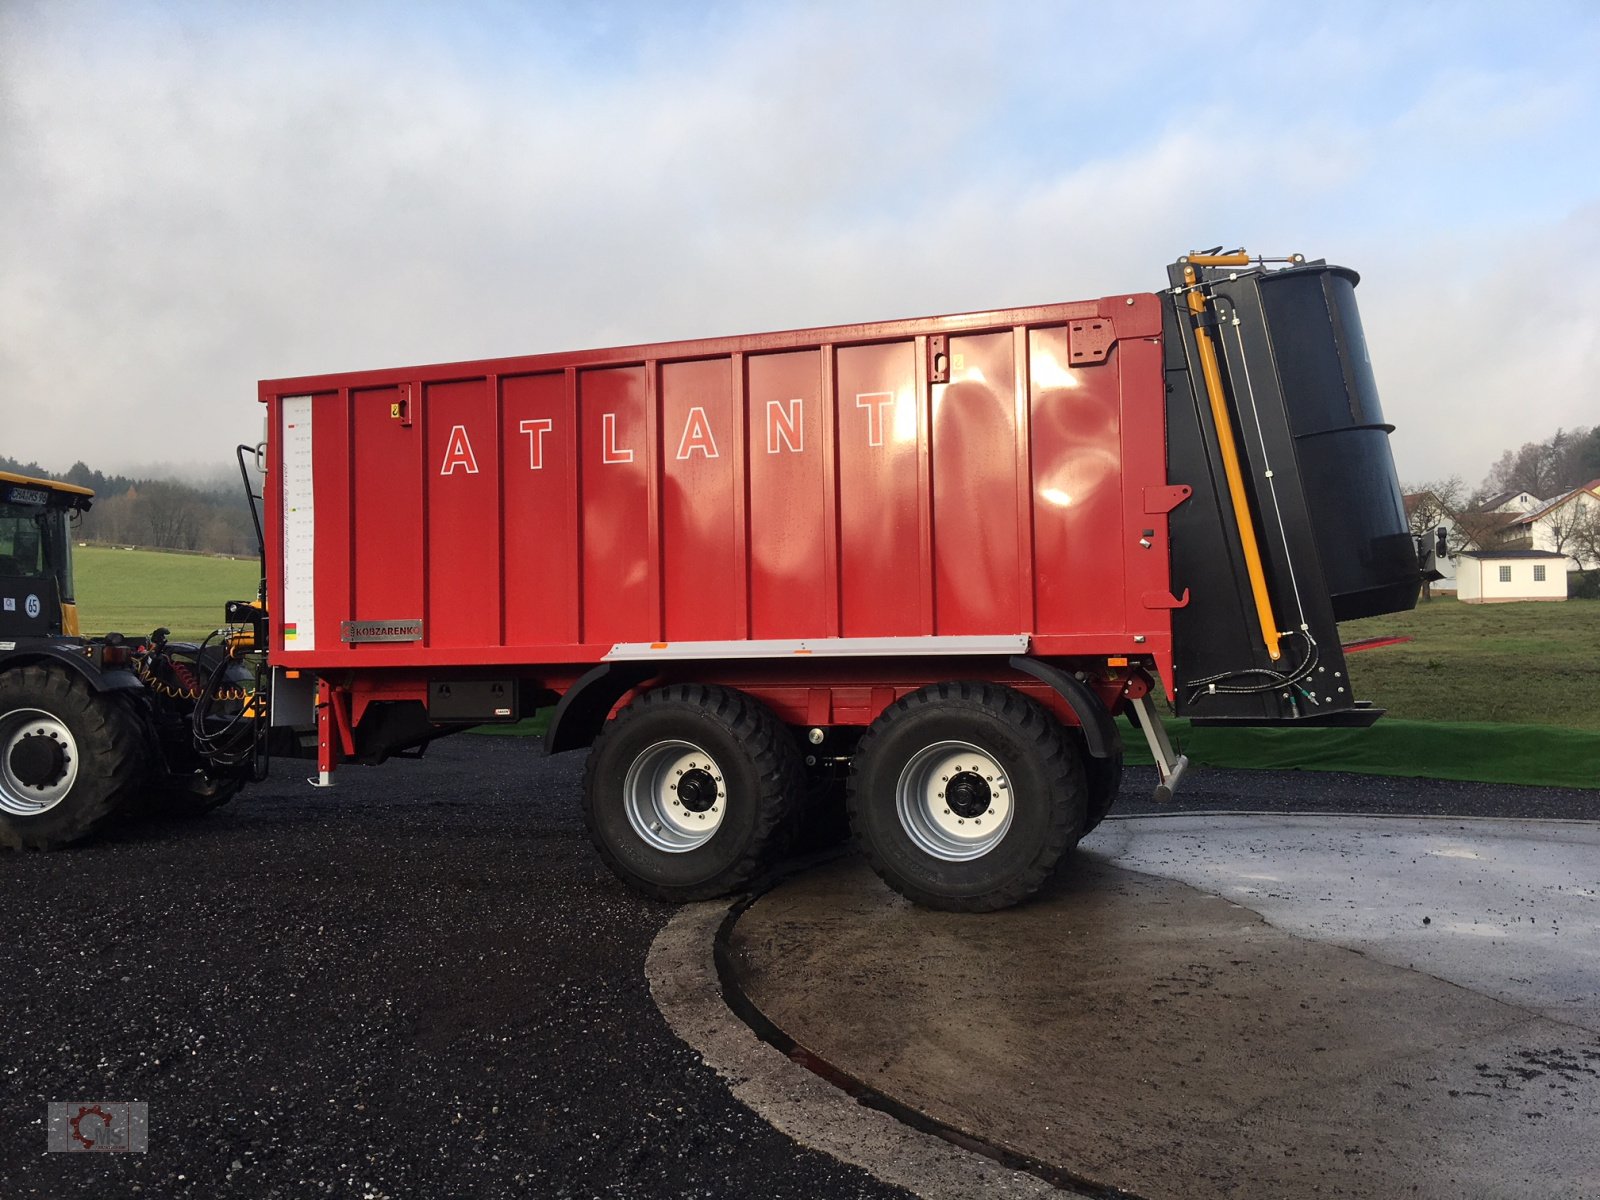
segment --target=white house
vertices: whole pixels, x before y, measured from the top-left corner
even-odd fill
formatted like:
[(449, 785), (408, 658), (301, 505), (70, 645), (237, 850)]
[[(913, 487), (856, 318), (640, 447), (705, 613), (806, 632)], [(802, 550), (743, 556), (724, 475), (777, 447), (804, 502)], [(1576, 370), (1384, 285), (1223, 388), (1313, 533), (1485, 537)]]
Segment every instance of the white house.
[(1477, 511), (1487, 513), (1493, 512), (1526, 514), (1544, 505), (1544, 501), (1525, 491), (1509, 491), (1496, 494), (1481, 502), (1477, 507)]
[(1521, 541), (1534, 550), (1563, 553), (1570, 561), (1569, 569), (1586, 570), (1600, 566), (1600, 561), (1585, 557), (1579, 543), (1583, 541), (1581, 534), (1587, 524), (1600, 521), (1600, 477), (1511, 520), (1501, 531), (1504, 539)]
[(1457, 598), (1466, 603), (1490, 603), (1520, 601), (1565, 600), (1567, 596), (1567, 562), (1564, 554), (1534, 550), (1496, 550), (1492, 551), (1466, 551), (1461, 554), (1457, 572)]

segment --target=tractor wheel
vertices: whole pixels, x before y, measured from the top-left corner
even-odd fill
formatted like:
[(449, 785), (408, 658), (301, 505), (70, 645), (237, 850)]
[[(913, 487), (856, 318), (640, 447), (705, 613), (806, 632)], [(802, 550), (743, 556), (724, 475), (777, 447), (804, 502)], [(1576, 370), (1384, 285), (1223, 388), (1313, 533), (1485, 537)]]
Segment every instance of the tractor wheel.
[(114, 696), (95, 694), (84, 679), (63, 668), (35, 664), (0, 674), (0, 844), (9, 848), (56, 849), (90, 836), (139, 792), (148, 768), (146, 745), (133, 716)]
[(947, 911), (989, 911), (1014, 905), (1036, 891), (1080, 836), (1086, 813), (1086, 786), (1082, 757), (1062, 726), (1037, 703), (1007, 687), (954, 681), (923, 688), (888, 707), (870, 727), (854, 758), (848, 796), (851, 825), (874, 869), (889, 886), (917, 904)]
[(787, 849), (803, 785), (803, 769), (793, 735), (770, 711), (744, 694), (722, 687), (676, 684), (650, 691), (610, 721), (595, 742), (586, 767), (584, 816), (592, 841), (609, 868), (637, 890), (660, 899), (678, 902), (706, 899), (743, 889)]

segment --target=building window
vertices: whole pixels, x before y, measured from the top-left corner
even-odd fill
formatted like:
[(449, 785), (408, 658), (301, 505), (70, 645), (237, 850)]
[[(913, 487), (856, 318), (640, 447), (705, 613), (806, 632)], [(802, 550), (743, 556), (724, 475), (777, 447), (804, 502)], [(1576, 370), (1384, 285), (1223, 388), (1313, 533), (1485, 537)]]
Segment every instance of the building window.
[(1535, 582), (1545, 582), (1546, 578), (1546, 567), (1542, 564), (1534, 565), (1533, 572), (1533, 577)]
[(1499, 582), (1503, 583), (1507, 583), (1511, 582), (1511, 567), (1508, 565), (1501, 565), (1498, 569), (1498, 573)]

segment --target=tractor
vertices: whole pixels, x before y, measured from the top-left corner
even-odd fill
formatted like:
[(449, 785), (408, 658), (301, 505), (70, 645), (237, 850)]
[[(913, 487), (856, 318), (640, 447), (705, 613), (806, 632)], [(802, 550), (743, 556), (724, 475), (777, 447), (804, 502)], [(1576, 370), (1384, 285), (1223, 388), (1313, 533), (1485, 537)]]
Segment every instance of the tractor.
[(250, 625), (226, 628), (200, 644), (170, 640), (165, 627), (137, 637), (112, 632), (89, 639), (81, 635), (75, 602), (72, 556), (74, 524), (93, 502), (93, 491), (69, 484), (0, 472), (0, 846), (17, 849), (55, 849), (86, 838), (116, 819), (137, 815), (194, 816), (227, 802), (254, 776), (257, 762), (259, 670)]

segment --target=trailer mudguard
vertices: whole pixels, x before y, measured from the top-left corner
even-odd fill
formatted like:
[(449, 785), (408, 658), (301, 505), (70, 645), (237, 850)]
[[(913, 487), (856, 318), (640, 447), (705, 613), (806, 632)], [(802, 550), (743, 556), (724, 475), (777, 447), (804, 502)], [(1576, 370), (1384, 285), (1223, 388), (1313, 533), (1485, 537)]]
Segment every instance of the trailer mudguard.
[(545, 751), (550, 755), (589, 746), (602, 728), (611, 710), (623, 695), (659, 670), (656, 664), (624, 661), (601, 663), (589, 671), (568, 689), (557, 704), (545, 737)]
[(1045, 683), (1062, 696), (1077, 716), (1090, 754), (1096, 758), (1109, 758), (1121, 754), (1123, 747), (1120, 733), (1111, 714), (1093, 691), (1068, 671), (1028, 656), (1018, 655), (1010, 658), (1008, 665), (1013, 669), (1032, 676)]
[(0, 649), (0, 671), (42, 663), (61, 664), (82, 676), (96, 692), (128, 691), (142, 689), (145, 685), (133, 671), (123, 668), (102, 671), (74, 647), (66, 647), (50, 644), (15, 644), (9, 648)]

